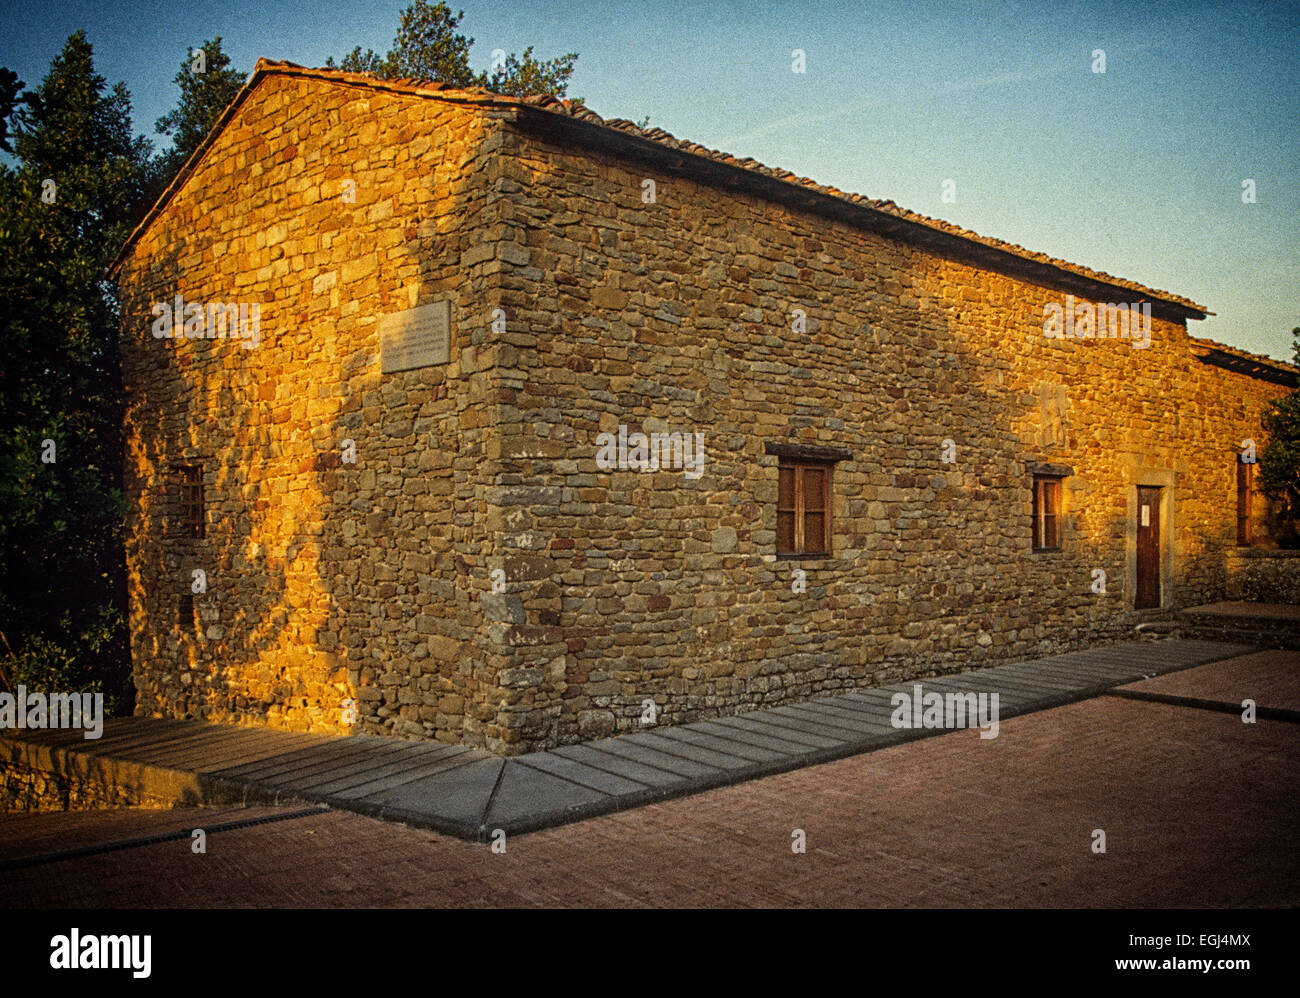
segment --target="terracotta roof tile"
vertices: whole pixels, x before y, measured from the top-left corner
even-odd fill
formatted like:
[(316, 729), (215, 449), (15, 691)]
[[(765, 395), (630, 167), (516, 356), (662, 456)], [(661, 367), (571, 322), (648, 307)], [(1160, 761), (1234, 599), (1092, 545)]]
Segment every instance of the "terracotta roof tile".
[(440, 82), (407, 79), (386, 81), (370, 74), (304, 67), (260, 58), (240, 97), (251, 88), (262, 73), (281, 72), (379, 89), (504, 106), (524, 106), (562, 115), (624, 133), (634, 135), (662, 145), (810, 189), (853, 205), (859, 206), (1070, 273), (1172, 303), (1203, 314), (1210, 314), (1206, 308), (1187, 298), (1162, 291), (998, 239), (986, 237), (953, 224), (904, 209), (890, 200), (872, 199), (861, 194), (844, 192), (782, 169), (768, 167), (748, 157), (739, 159), (730, 154), (678, 139), (660, 127), (642, 129), (626, 119), (605, 119), (581, 103), (544, 94), (519, 98), (495, 94), (483, 88), (456, 88)]
[(1251, 352), (1224, 344), (1211, 339), (1189, 336), (1189, 341), (1193, 348), (1201, 348), (1213, 350), (1232, 355), (1256, 363), (1300, 374), (1300, 366), (1264, 355)]
[(1149, 295), (1206, 314), (1213, 314), (1192, 300), (1041, 253), (998, 239), (984, 236), (951, 223), (902, 208), (891, 200), (876, 200), (857, 193), (844, 192), (782, 169), (770, 168), (748, 157), (739, 159), (730, 154), (680, 140), (660, 128), (640, 129), (625, 119), (602, 119), (583, 105), (569, 101), (561, 102), (530, 97), (523, 99), (523, 103), (607, 126), (617, 122), (618, 129), (671, 147), (796, 184), (921, 225), (1084, 277)]

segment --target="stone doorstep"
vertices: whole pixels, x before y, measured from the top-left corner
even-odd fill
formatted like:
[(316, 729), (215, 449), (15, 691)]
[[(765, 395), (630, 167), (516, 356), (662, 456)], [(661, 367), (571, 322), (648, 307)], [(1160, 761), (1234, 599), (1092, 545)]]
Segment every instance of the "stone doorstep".
[(1155, 643), (1143, 641), (853, 691), (780, 706), (504, 758), (464, 746), (316, 736), (262, 729), (222, 729), (196, 722), (119, 719), (99, 741), (75, 741), (46, 732), (6, 733), (0, 740), (0, 762), (75, 780), (118, 786), (183, 805), (316, 803), (425, 828), (476, 842), (490, 842), (495, 831), (516, 835), (827, 762), (917, 739), (952, 733), (944, 729), (893, 729), (888, 720), (890, 692), (910, 692), (915, 684), (941, 692), (1006, 692), (1009, 703), (999, 718), (1008, 718), (1089, 698), (1144, 677), (1191, 668), (1257, 650), (1249, 645), (1191, 639)]

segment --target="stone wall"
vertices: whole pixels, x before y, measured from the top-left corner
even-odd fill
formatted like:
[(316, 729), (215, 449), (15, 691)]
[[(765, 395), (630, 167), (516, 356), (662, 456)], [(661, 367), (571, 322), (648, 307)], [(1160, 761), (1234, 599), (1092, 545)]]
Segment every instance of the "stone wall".
[(33, 750), (14, 737), (0, 738), (0, 812), (34, 812), (142, 807), (160, 808), (176, 806), (177, 798), (160, 795), (138, 780), (123, 779), (119, 770), (71, 759), (55, 750)]
[[(1124, 636), (1149, 615), (1131, 611), (1135, 486), (1163, 484), (1169, 507), (1166, 607), (1223, 597), (1225, 551), (1234, 543), (1235, 451), (1278, 388), (1198, 362), (1182, 322), (1155, 314), (1148, 350), (1117, 340), (1051, 340), (1043, 334), (1044, 305), (1065, 302), (1065, 292), (949, 258), (827, 216), (545, 138), (522, 126), (507, 102), (472, 95), (416, 96), (285, 70), (261, 78), (122, 266), (132, 644), (140, 713), (462, 742), (507, 754), (640, 727), (649, 700), (661, 725)], [(777, 463), (770, 444), (836, 447), (831, 557), (779, 560), (775, 553)], [(443, 299), (452, 303), (451, 357), (447, 365), (381, 375), (376, 320), (380, 315)], [(180, 291), (190, 300), (260, 302), (261, 344), (153, 338), (150, 307)], [(702, 432), (706, 456), (702, 475), (598, 468), (598, 433)], [(1035, 461), (1067, 465), (1063, 550), (1030, 552), (1031, 466)], [(208, 512), (204, 539), (178, 536), (173, 464), (203, 463)], [(199, 622), (176, 622), (195, 567), (207, 571), (207, 592), (193, 596)], [(358, 701), (357, 725), (345, 724), (345, 700)]]
[[(488, 184), (500, 167), (490, 131), (496, 111), (464, 102), (421, 100), (289, 74), (270, 75), (253, 88), (188, 179), (138, 240), (122, 268), (124, 377), (128, 394), (126, 487), (132, 647), (139, 713), (235, 722), (250, 719), (293, 730), (358, 731), (482, 744), (481, 717), (495, 714), (495, 695), (472, 670), (482, 617), (465, 590), (470, 570), (484, 571), (483, 497), (490, 484), (485, 457), (495, 392), (494, 355), (483, 346), (488, 288), (499, 273)], [(376, 319), (435, 299), (452, 302), (451, 362), (444, 366), (381, 375)], [(179, 292), (189, 301), (260, 303), (260, 344), (252, 349), (228, 340), (154, 338), (151, 307)], [(207, 512), (205, 538), (179, 536), (175, 464), (202, 464)], [(194, 569), (206, 571), (207, 591), (193, 596), (197, 621), (178, 624), (179, 600), (191, 589)], [(358, 722), (349, 729), (343, 703), (357, 700)], [(355, 462), (344, 461), (346, 440), (355, 444)]]
[[(1260, 413), (1279, 389), (1196, 361), (1183, 324), (1154, 317), (1149, 349), (1114, 340), (1048, 340), (1043, 309), (1065, 293), (949, 260), (845, 224), (528, 134), (512, 133), (505, 147), (512, 176), (542, 208), (516, 220), (510, 238), (526, 245), (537, 276), (503, 292), (526, 383), (499, 430), (519, 516), (499, 541), (518, 566), (508, 574), (515, 621), (497, 658), (510, 696), (498, 719), (512, 750), (639, 728), (647, 699), (667, 723), (1126, 636), (1145, 615), (1132, 611), (1132, 527), (1137, 484), (1163, 484), (1169, 497), (1167, 607), (1205, 601), (1222, 592), (1224, 550), (1233, 543), (1236, 441), (1260, 434)], [(833, 557), (781, 560), (775, 554), (777, 463), (769, 442), (843, 448), (853, 456), (835, 466)], [(708, 441), (705, 474), (600, 470), (597, 434), (631, 431), (700, 431)], [(1030, 551), (1031, 461), (1066, 464), (1064, 550), (1037, 554)], [(1106, 594), (1091, 591), (1097, 568), (1106, 572)], [(806, 572), (806, 593), (794, 592), (794, 570)], [(656, 181), (656, 202), (644, 202), (645, 179)], [(956, 462), (942, 461), (943, 441), (955, 443)], [(796, 308), (806, 315), (806, 331), (793, 330)]]
[(1227, 575), (1226, 598), (1230, 600), (1243, 600), (1268, 603), (1300, 604), (1300, 550), (1288, 550), (1257, 548), (1243, 548), (1229, 552), (1226, 562)]

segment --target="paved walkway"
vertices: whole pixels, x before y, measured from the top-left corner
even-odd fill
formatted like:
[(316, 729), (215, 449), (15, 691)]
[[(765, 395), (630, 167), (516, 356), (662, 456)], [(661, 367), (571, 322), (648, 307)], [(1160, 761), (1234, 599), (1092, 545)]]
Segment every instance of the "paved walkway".
[[(503, 907), (827, 907), (1219, 909), (1220, 923), (1197, 931), (1249, 931), (1232, 909), (1294, 909), (1300, 902), (1300, 806), (1294, 788), (1300, 765), (1300, 726), (1276, 720), (1245, 724), (1237, 714), (1104, 695), (1003, 721), (998, 739), (981, 741), (970, 731), (950, 732), (811, 767), (510, 838), (503, 850), (325, 807), (143, 809), (0, 814), (0, 909)], [(1268, 651), (1163, 675), (1133, 687), (1201, 700), (1217, 696), (1300, 711), (1300, 651)], [(191, 831), (206, 830), (206, 853), (193, 852)], [(1094, 852), (1096, 829), (1106, 832), (1106, 853)], [(806, 852), (792, 849), (794, 832), (804, 833)]]
[(907, 682), (733, 716), (646, 731), (504, 759), (474, 749), (371, 737), (329, 737), (178, 721), (125, 718), (107, 722), (102, 739), (86, 742), (78, 732), (23, 732), (0, 741), (0, 749), (51, 769), (165, 789), (178, 802), (217, 804), (315, 803), (435, 830), (473, 841), (489, 841), (497, 829), (514, 835), (801, 768), (941, 733), (943, 729), (894, 729), (890, 696), (920, 687), (939, 693), (998, 693), (1000, 720), (1090, 698), (1119, 685), (1244, 654), (1251, 647), (1219, 642), (1180, 640), (1118, 644), (1032, 661)]

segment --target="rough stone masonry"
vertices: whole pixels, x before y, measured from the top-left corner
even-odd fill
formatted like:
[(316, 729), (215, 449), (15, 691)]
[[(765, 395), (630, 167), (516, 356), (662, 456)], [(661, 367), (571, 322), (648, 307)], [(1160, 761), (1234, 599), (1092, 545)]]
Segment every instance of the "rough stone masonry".
[[(1296, 369), (1189, 336), (1186, 322), (1206, 316), (1199, 304), (710, 150), (547, 98), (515, 98), (263, 61), (209, 137), (124, 247), (113, 269), (122, 289), (131, 635), (138, 714), (460, 742), (507, 755), (656, 724), (669, 724), (1112, 638), (1169, 609), (1223, 596), (1226, 560), (1237, 545), (1237, 466), (1244, 439), (1263, 445), (1260, 415), (1295, 383)], [(1158, 488), (1158, 607), (1135, 610), (1139, 486)], [(596, 461), (618, 435), (703, 442), (697, 476), (673, 464)], [(1068, 302), (1072, 318), (1125, 304), (1150, 341), (1044, 330)], [(1035, 550), (1035, 474), (1051, 477), (1057, 545)], [(783, 499), (783, 474), (800, 462), (825, 470), (826, 511), (818, 512), (814, 485)], [(788, 553), (783, 524), (797, 522), (800, 537), (829, 536), (826, 553)], [(155, 336), (156, 304), (197, 303)], [(229, 337), (207, 335), (205, 302), (232, 317)], [(260, 337), (233, 334), (236, 310), (257, 307)], [(1267, 506), (1257, 497), (1249, 516), (1256, 541), (1267, 544)], [(433, 304), (447, 320), (411, 318)]]

